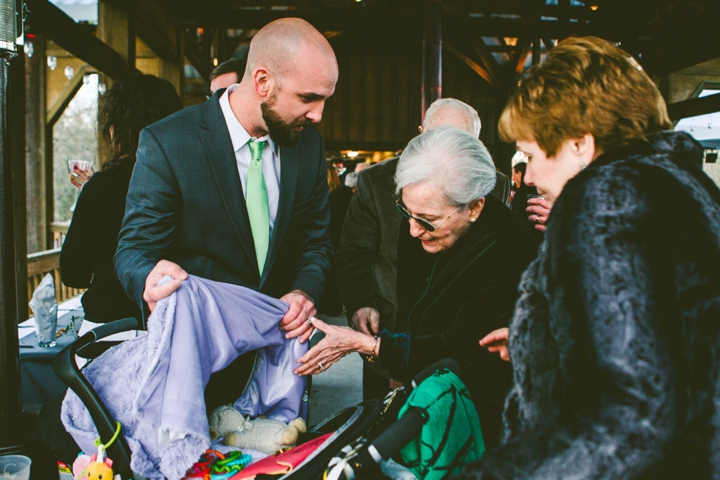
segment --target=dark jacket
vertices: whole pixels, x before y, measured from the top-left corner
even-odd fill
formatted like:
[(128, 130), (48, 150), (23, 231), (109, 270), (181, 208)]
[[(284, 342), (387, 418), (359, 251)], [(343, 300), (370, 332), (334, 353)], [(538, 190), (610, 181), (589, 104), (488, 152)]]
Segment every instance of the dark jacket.
[(251, 230), (232, 143), (218, 100), (224, 90), (219, 90), (209, 101), (185, 109), (146, 128), (141, 132), (136, 164), (128, 192), (126, 213), (115, 258), (115, 269), (127, 292), (140, 305), (146, 277), (160, 259), (176, 262), (189, 273), (208, 279), (244, 286), (278, 298), (294, 289), (301, 289), (318, 302), (324, 288), (332, 249), (328, 232), (329, 217), (325, 154), (322, 138), (315, 128), (305, 128), (294, 147), (280, 147), (280, 194), (278, 210), (262, 278), (259, 273)]
[[(461, 369), (461, 377), (468, 387), (479, 410), (484, 435), (495, 436), (499, 427), (503, 400), (511, 384), (511, 372), (510, 365), (478, 345), (480, 339), (495, 329), (508, 326), (518, 296), (517, 288), (522, 273), (535, 255), (536, 245), (530, 233), (507, 207), (493, 197), (488, 197), (478, 220), (451, 248), (437, 254), (421, 256), (420, 241), (410, 236), (407, 219), (402, 224), (398, 256), (398, 275), (409, 269), (415, 272), (415, 281), (404, 298), (400, 298), (400, 312), (395, 331), (410, 334), (393, 336), (383, 332), (379, 360), (390, 368), (392, 377), (405, 382), (426, 367), (443, 358), (451, 358), (457, 361)], [(429, 267), (422, 275), (418, 270), (418, 258), (432, 257), (432, 263), (422, 262)], [(484, 405), (490, 405), (495, 419), (491, 421), (484, 418)]]
[[(340, 246), (337, 251), (336, 264), (340, 292), (349, 320), (359, 308), (370, 307), (380, 312), (381, 328), (393, 329), (397, 318), (398, 301), (396, 292), (398, 237), (402, 218), (395, 205), (396, 200), (394, 179), (399, 158), (395, 157), (361, 171), (358, 177), (357, 191), (350, 204), (343, 228)], [(510, 181), (503, 173), (497, 172), (496, 186), (491, 194), (509, 206)]]
[(514, 387), (505, 404), (505, 443), (457, 478), (489, 478), (612, 478), (635, 479), (678, 478), (706, 479), (720, 477), (720, 391), (720, 190), (698, 165), (704, 149), (686, 133), (664, 132), (622, 148), (610, 149), (567, 183), (550, 216), (544, 246), (522, 279), (520, 300), (510, 328), (510, 350), (514, 372)]
[(131, 170), (122, 166), (116, 166), (107, 170), (96, 172), (84, 186), (77, 201), (71, 223), (62, 247), (60, 262), (62, 280), (65, 285), (76, 288), (88, 288), (81, 300), (83, 306), (85, 318), (94, 322), (102, 323), (124, 318), (133, 317), (140, 318), (140, 309), (126, 294), (115, 274), (113, 266), (113, 258), (118, 242), (118, 237), (125, 209), (125, 201), (131, 174)]

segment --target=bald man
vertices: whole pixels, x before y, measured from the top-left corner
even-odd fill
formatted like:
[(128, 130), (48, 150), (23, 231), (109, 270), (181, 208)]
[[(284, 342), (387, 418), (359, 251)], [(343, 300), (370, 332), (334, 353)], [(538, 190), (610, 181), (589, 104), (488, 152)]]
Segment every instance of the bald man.
[[(329, 216), (324, 143), (313, 125), (321, 120), (325, 102), (334, 92), (339, 70), (334, 53), (324, 36), (301, 18), (275, 20), (257, 32), (250, 45), (245, 73), (240, 83), (218, 91), (206, 102), (183, 110), (141, 131), (136, 163), (128, 193), (125, 217), (115, 258), (115, 270), (128, 295), (140, 305), (146, 315), (154, 309), (157, 302), (171, 294), (189, 274), (251, 288), (291, 304), (280, 326), (290, 338), (298, 337), (304, 343), (313, 331), (306, 320), (315, 313), (314, 301), (321, 297), (330, 263), (331, 247), (328, 231)], [(208, 409), (218, 403), (236, 401), (245, 379), (231, 374), (231, 384), (220, 389), (226, 398), (207, 398)], [(175, 279), (161, 288), (156, 285), (165, 274)]]

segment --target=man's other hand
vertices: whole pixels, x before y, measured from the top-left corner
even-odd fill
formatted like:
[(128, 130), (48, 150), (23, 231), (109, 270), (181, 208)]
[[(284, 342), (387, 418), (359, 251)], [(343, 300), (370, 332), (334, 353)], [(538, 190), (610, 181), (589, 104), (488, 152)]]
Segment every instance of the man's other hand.
[(379, 330), (380, 315), (378, 311), (370, 307), (365, 307), (357, 310), (351, 320), (351, 326), (356, 330), (369, 335), (376, 335)]
[(300, 290), (294, 290), (279, 299), (289, 304), (290, 308), (281, 321), (280, 326), (281, 330), (287, 331), (286, 338), (294, 338), (298, 337), (301, 344), (309, 339), (314, 330), (311, 324), (307, 322), (308, 318), (313, 317), (317, 314), (316, 309), (312, 300), (308, 295)]
[[(188, 279), (188, 274), (178, 265), (172, 262), (165, 260), (160, 260), (147, 277), (143, 298), (148, 305), (151, 312), (155, 309), (157, 302), (167, 297), (180, 287), (182, 281)], [(159, 287), (157, 284), (166, 275), (172, 276), (173, 280)]]

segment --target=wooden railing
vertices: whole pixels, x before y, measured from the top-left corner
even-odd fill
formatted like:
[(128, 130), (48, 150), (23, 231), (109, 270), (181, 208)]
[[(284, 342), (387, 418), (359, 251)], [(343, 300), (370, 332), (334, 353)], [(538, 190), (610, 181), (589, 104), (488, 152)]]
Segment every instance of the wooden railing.
[(70, 221), (65, 222), (53, 222), (51, 225), (51, 231), (53, 235), (53, 243), (52, 248), (55, 249), (61, 248), (68, 230)]
[(84, 292), (84, 289), (76, 289), (63, 285), (61, 280), (59, 260), (61, 249), (57, 248), (55, 249), (36, 253), (28, 255), (27, 261), (28, 281), (28, 303), (33, 293), (46, 274), (50, 273), (54, 278), (56, 297), (58, 304), (65, 301)]

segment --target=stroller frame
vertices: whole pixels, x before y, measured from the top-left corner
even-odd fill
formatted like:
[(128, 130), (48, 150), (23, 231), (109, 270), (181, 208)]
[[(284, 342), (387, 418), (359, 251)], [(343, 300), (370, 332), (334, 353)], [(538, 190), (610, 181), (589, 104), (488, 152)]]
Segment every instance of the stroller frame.
[[(389, 425), (379, 425), (381, 419), (389, 413), (396, 415), (400, 407), (385, 404), (377, 399), (363, 402), (357, 406), (344, 409), (330, 416), (312, 428), (310, 432), (332, 431), (336, 433), (292, 471), (281, 478), (291, 480), (312, 480), (321, 479), (333, 456), (347, 445), (364, 437), (363, 433), (368, 431), (370, 439), (345, 459), (339, 479), (352, 479), (375, 478), (380, 474), (380, 463), (390, 458), (419, 434), (427, 419), (427, 413), (417, 409), (410, 408), (401, 419)], [(97, 341), (115, 334), (130, 330), (144, 329), (143, 322), (131, 318), (116, 321), (96, 327), (62, 350), (55, 358), (53, 366), (58, 377), (76, 393), (89, 412), (98, 431), (101, 441), (106, 442), (116, 434), (116, 421), (75, 362), (75, 356), (79, 351)], [(130, 467), (131, 451), (122, 431), (107, 450), (108, 456), (113, 459), (113, 470), (124, 479), (146, 480), (142, 476), (135, 474)], [(446, 368), (458, 374), (459, 368), (454, 361), (447, 359), (438, 362), (419, 373), (407, 386), (402, 388), (407, 395), (420, 383), (439, 369)], [(257, 476), (258, 480), (265, 476)]]

